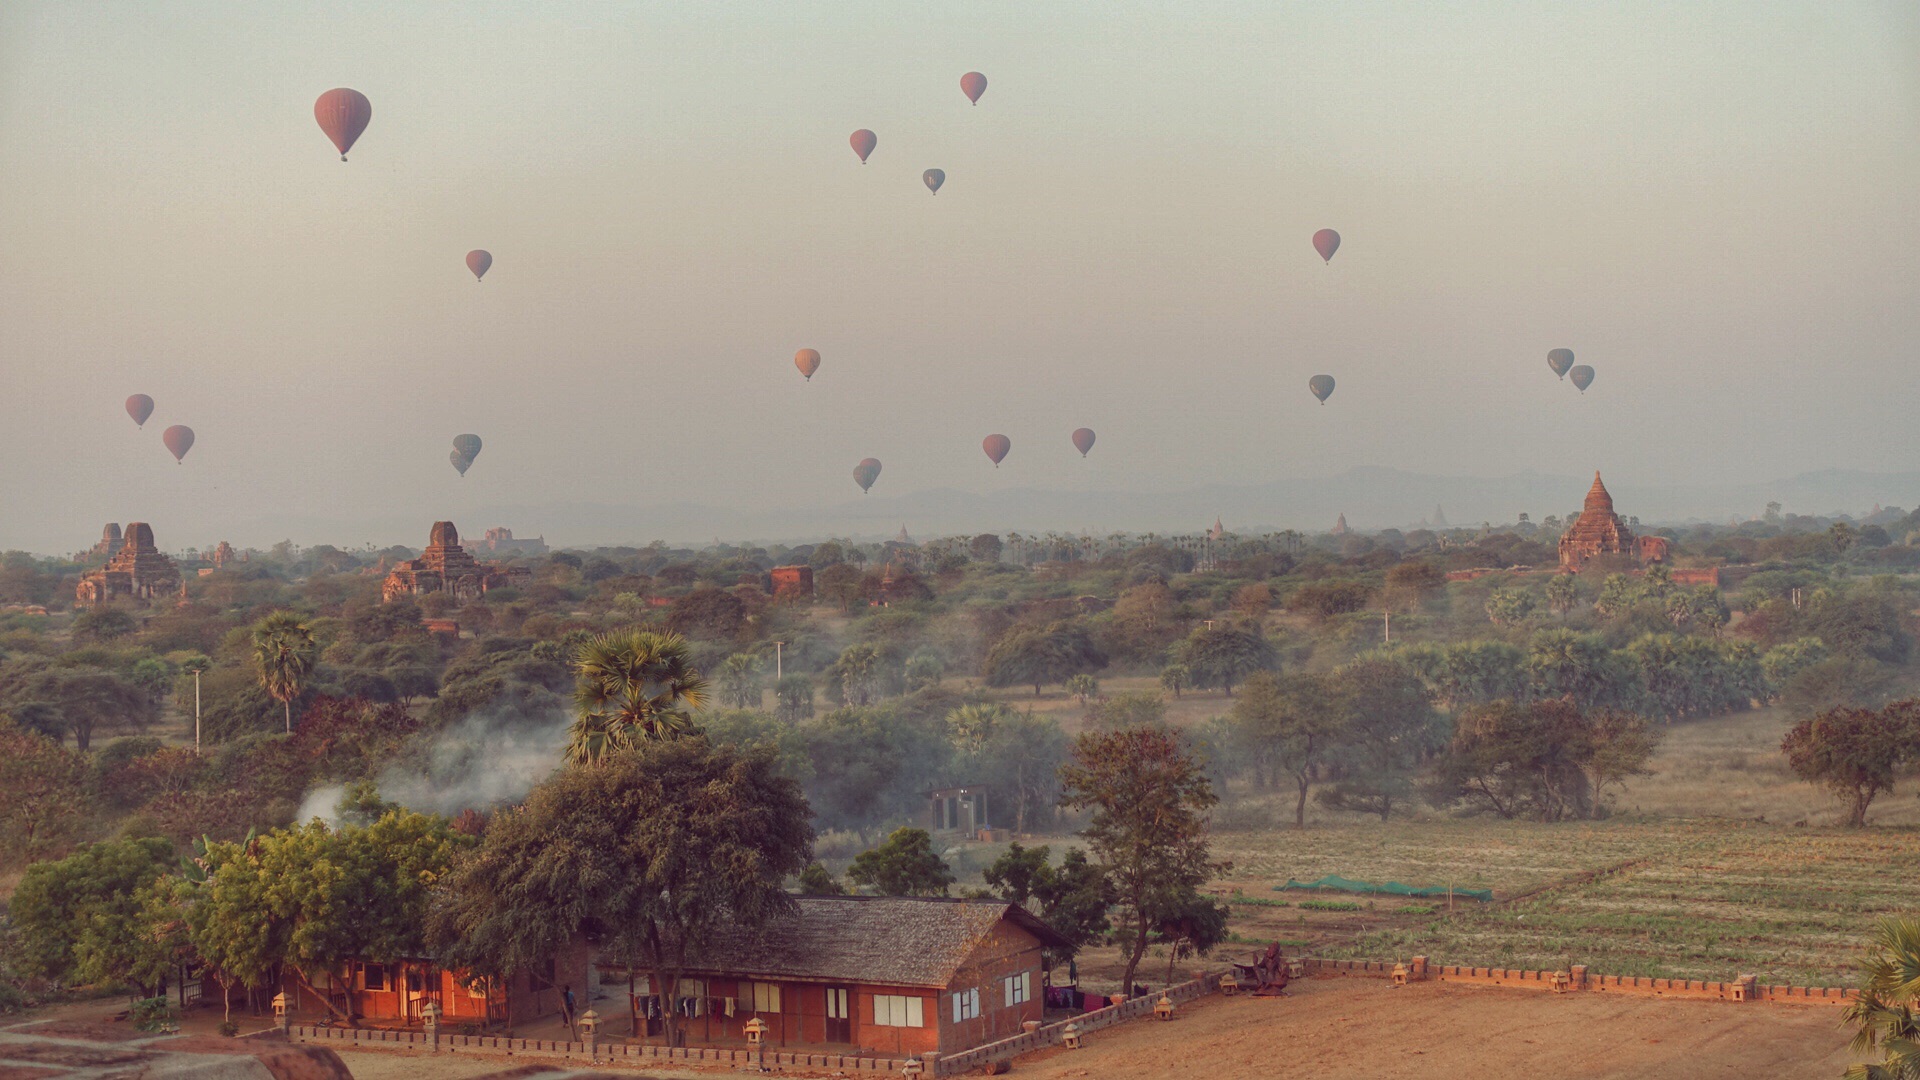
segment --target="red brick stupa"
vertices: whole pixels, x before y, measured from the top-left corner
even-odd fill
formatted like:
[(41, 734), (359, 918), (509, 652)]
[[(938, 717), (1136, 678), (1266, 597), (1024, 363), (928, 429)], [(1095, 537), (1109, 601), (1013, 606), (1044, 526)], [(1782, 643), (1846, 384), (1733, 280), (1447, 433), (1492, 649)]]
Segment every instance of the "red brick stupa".
[(1626, 523), (1615, 511), (1612, 499), (1597, 470), (1594, 481), (1586, 496), (1583, 511), (1559, 541), (1559, 562), (1565, 572), (1578, 572), (1588, 562), (1601, 556), (1624, 555), (1636, 561), (1659, 562), (1666, 560), (1667, 542), (1662, 536), (1636, 538)]

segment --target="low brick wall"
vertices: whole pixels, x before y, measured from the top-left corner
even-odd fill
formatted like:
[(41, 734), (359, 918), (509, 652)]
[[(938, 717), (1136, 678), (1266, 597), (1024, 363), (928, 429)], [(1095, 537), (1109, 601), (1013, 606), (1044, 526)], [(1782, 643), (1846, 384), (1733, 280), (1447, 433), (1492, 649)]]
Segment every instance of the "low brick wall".
[(614, 1063), (671, 1062), (684, 1061), (747, 1066), (757, 1065), (823, 1068), (881, 1074), (899, 1074), (906, 1061), (894, 1058), (768, 1049), (696, 1047), (674, 1048), (618, 1042), (600, 1044), (592, 1054), (585, 1043), (515, 1038), (503, 1036), (439, 1034), (437, 1049), (428, 1033), (368, 1028), (316, 1027), (295, 1024), (288, 1030), (292, 1041), (329, 1046), (340, 1050), (383, 1049), (427, 1051), (482, 1057), (543, 1057)]
[[(935, 1070), (936, 1076), (955, 1076), (999, 1060), (1007, 1060), (1040, 1049), (1061, 1044), (1065, 1027), (1071, 1022), (1082, 1035), (1129, 1020), (1151, 1015), (1161, 995), (1146, 994), (1123, 1003), (1084, 1013), (1067, 1020), (1041, 1026), (1032, 1031), (938, 1059)], [(1218, 974), (1210, 974), (1167, 988), (1164, 994), (1176, 1004), (1189, 1002), (1217, 990), (1220, 978)]]
[[(1762, 984), (1752, 977), (1729, 982), (1590, 974), (1583, 965), (1567, 969), (1567, 992), (1595, 992), (1681, 999), (1810, 1004), (1846, 1004), (1858, 998), (1858, 990), (1850, 988), (1785, 986)], [(1424, 980), (1552, 991), (1558, 972), (1429, 964), (1422, 959), (1408, 965), (1412, 982)], [(1394, 962), (1338, 960), (1308, 958), (1301, 961), (1306, 973), (1391, 978)]]

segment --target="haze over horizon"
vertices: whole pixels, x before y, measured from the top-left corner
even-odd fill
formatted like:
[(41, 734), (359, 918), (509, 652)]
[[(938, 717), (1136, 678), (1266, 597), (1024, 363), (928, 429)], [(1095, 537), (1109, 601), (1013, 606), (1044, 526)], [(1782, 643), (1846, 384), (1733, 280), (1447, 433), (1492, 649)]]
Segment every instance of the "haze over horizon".
[[(562, 5), (424, 10), (383, 5), (24, 4), (0, 9), (0, 548), (71, 552), (111, 521), (152, 521), (164, 546), (264, 540), (241, 531), (263, 521), (418, 522), (394, 536), (309, 535), (302, 542), (421, 542), (432, 519), (554, 532), (544, 521), (485, 521), (490, 509), (548, 505), (705, 506), (801, 523), (858, 499), (849, 470), (866, 455), (885, 462), (874, 500), (953, 490), (987, 501), (1033, 491), (1130, 495), (1310, 482), (1366, 465), (1455, 478), (1605, 474), (1615, 490), (1739, 490), (1828, 468), (1908, 475), (1916, 458), (1911, 365), (1920, 344), (1920, 9), (1905, 3), (1626, 3), (1598, 13), (1552, 5), (1371, 3), (1317, 11), (1230, 2), (1114, 14), (1101, 5)], [(343, 165), (312, 121), (313, 98), (338, 85), (368, 94), (373, 123)], [(1564, 345), (1599, 374), (1584, 396), (1546, 370), (1545, 352)], [(464, 480), (446, 462), (451, 437), (471, 430), (487, 445)], [(173, 422), (200, 437), (182, 466), (158, 445)], [(1011, 436), (1013, 452), (996, 471), (978, 449), (989, 431)], [(159, 402), (143, 431), (120, 408), (136, 391)], [(1323, 226), (1344, 238), (1327, 266), (1307, 242)], [(845, 141), (860, 126), (880, 137), (864, 167)], [(991, 80), (977, 108), (957, 88), (968, 69)], [(825, 358), (809, 383), (790, 364), (803, 345)], [(461, 262), (472, 247), (496, 260), (480, 285)], [(1339, 380), (1323, 407), (1304, 384), (1321, 371)], [(1067, 440), (1083, 424), (1100, 434), (1084, 461)], [(918, 181), (929, 166), (948, 173), (938, 197)]]

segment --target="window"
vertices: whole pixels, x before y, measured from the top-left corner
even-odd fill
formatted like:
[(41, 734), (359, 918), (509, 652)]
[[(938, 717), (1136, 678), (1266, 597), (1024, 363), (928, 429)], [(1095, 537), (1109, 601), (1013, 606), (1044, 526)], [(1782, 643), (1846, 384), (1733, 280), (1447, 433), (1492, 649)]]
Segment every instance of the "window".
[(977, 1018), (980, 1014), (980, 991), (976, 988), (958, 992), (951, 994), (953, 1020), (957, 1022)]
[(917, 1028), (924, 1027), (923, 998), (897, 995), (874, 995), (874, 1022), (876, 1026), (909, 1027)]
[(362, 968), (362, 989), (369, 991), (387, 991), (387, 973), (384, 965), (376, 964), (365, 964)]
[(1031, 972), (1023, 972), (1017, 975), (1003, 978), (1003, 1000), (1005, 1005), (1012, 1006), (1025, 1003), (1031, 999)]
[(826, 991), (826, 1015), (828, 1019), (844, 1020), (849, 1018), (849, 992), (846, 988), (836, 987), (829, 987)]
[(778, 984), (759, 982), (745, 984), (742, 989), (741, 1003), (755, 1013), (772, 1013), (777, 1014), (781, 1012), (781, 988)]

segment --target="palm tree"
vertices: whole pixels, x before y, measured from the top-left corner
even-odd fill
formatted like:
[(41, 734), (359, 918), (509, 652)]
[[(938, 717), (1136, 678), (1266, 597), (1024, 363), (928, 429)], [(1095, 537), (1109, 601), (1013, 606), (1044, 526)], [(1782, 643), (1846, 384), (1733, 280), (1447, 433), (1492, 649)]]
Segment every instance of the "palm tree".
[(1850, 1048), (1856, 1053), (1868, 1053), (1878, 1046), (1884, 1058), (1880, 1064), (1856, 1063), (1845, 1074), (1846, 1080), (1920, 1080), (1920, 985), (1920, 919), (1886, 919), (1876, 929), (1874, 948), (1863, 966), (1866, 977), (1859, 998), (1847, 1007), (1842, 1020), (1858, 1029)]
[(761, 702), (761, 686), (760, 681), (761, 663), (758, 657), (744, 653), (731, 656), (719, 666), (718, 678), (722, 691), (722, 695), (730, 706), (738, 709), (757, 708)]
[(708, 681), (690, 665), (691, 651), (685, 639), (676, 634), (647, 631), (622, 631), (595, 637), (578, 648), (574, 666), (580, 678), (575, 698), (579, 713), (572, 729), (565, 759), (572, 764), (591, 764), (614, 752), (647, 740), (667, 740), (694, 732), (691, 712), (706, 703)]
[(273, 612), (255, 626), (252, 632), (254, 656), (263, 686), (271, 697), (283, 705), (285, 731), (291, 732), (291, 701), (298, 696), (315, 667), (317, 650), (311, 629), (292, 611)]

